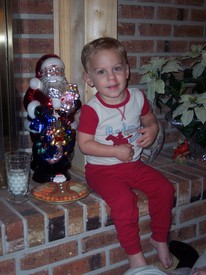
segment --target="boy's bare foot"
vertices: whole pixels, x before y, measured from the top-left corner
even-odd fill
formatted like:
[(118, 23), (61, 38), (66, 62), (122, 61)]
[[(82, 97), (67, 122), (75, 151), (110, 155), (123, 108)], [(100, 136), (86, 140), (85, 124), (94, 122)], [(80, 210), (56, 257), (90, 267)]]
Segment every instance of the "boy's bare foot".
[(139, 252), (139, 253), (132, 255), (128, 255), (129, 263), (131, 268), (144, 266), (147, 265), (147, 264), (144, 257), (142, 252)]
[(152, 245), (157, 251), (159, 258), (161, 262), (164, 267), (165, 268), (167, 269), (171, 267), (172, 263), (172, 257), (169, 251), (168, 246), (166, 242), (160, 242), (156, 241), (152, 238), (150, 238), (150, 242)]

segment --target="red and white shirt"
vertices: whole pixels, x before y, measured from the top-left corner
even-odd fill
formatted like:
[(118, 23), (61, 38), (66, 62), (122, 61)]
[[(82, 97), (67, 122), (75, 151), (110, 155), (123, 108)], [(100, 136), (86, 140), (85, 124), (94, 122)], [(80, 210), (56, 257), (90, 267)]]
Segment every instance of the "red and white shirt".
[[(87, 134), (94, 135), (94, 140), (100, 143), (108, 145), (116, 145), (128, 143), (132, 144), (135, 152), (133, 157), (133, 161), (139, 160), (142, 148), (138, 147), (136, 141), (140, 135), (137, 131), (141, 127), (140, 116), (144, 116), (149, 113), (150, 107), (148, 102), (145, 96), (139, 89), (135, 88), (130, 88), (126, 90), (126, 99), (122, 103), (115, 105), (111, 105), (104, 102), (100, 96), (98, 92), (85, 104), (82, 106), (79, 121), (78, 131)], [(121, 163), (121, 161), (114, 157), (100, 157), (88, 155), (86, 157), (87, 162), (91, 164), (110, 165)]]

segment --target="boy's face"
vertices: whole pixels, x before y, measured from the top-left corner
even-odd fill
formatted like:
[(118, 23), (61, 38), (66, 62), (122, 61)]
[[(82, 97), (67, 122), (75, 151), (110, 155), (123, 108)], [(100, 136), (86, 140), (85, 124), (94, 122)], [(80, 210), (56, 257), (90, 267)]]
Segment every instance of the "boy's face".
[(122, 100), (122, 94), (125, 90), (125, 89), (129, 75), (129, 66), (125, 62), (121, 55), (113, 49), (109, 50), (103, 50), (93, 55), (90, 59), (87, 65), (88, 71), (84, 76), (85, 81), (91, 86), (95, 86), (98, 91), (105, 102), (110, 103), (114, 103), (119, 104)]

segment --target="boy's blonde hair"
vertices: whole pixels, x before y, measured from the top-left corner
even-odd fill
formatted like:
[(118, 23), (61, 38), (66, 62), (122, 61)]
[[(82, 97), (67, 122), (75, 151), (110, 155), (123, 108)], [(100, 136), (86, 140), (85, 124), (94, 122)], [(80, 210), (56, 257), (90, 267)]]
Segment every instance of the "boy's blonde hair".
[(81, 61), (84, 68), (87, 73), (87, 64), (89, 60), (92, 55), (97, 53), (102, 50), (115, 49), (121, 55), (127, 65), (128, 63), (127, 54), (125, 49), (123, 45), (116, 39), (111, 37), (103, 37), (96, 39), (86, 44), (83, 48), (81, 55)]

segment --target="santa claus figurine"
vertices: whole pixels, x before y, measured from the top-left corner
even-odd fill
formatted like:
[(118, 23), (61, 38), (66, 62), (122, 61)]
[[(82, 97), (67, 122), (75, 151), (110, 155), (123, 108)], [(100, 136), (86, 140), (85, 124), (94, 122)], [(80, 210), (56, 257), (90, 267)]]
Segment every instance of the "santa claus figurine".
[(57, 174), (63, 174), (67, 180), (70, 180), (69, 168), (71, 167), (71, 161), (73, 157), (75, 144), (76, 130), (75, 115), (81, 107), (81, 103), (77, 85), (76, 84), (68, 83), (64, 71), (64, 64), (60, 58), (54, 54), (49, 54), (41, 56), (36, 65), (36, 76), (30, 80), (30, 85), (24, 97), (24, 106), (27, 111), (28, 116), (25, 122), (25, 127), (30, 133), (33, 144), (32, 149), (32, 160), (31, 167), (34, 172), (33, 177), (34, 181), (41, 183), (52, 181)]

